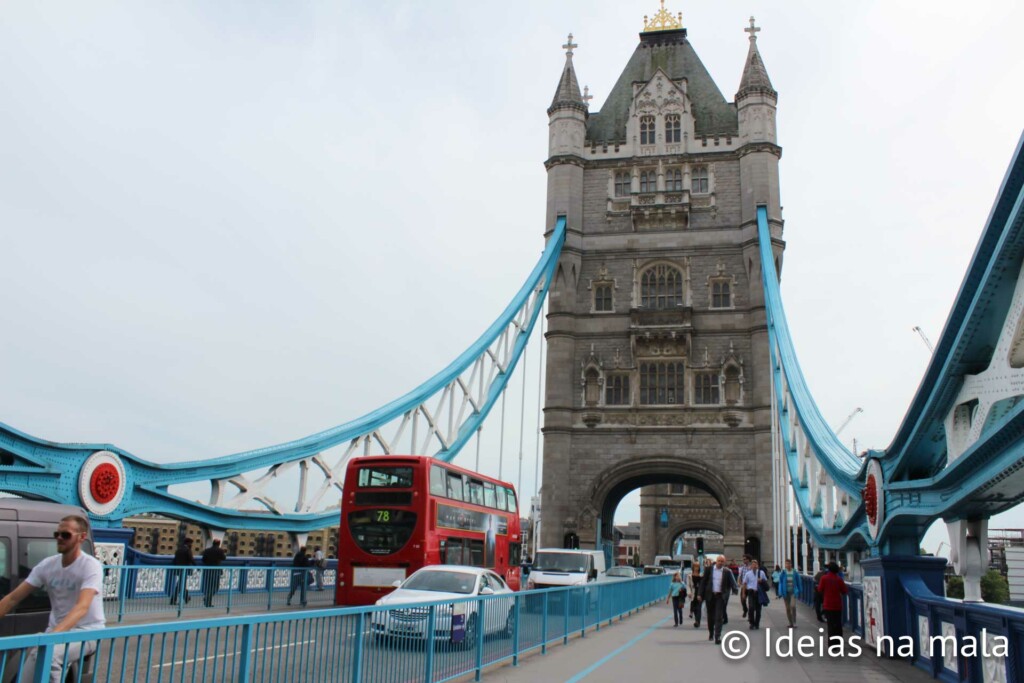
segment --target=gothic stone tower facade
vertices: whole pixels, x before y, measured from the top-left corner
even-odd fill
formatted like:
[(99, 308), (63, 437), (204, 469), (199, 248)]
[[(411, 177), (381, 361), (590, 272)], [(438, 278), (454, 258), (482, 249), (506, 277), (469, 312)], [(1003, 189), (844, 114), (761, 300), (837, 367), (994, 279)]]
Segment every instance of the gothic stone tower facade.
[(777, 259), (781, 261), (782, 241), (775, 118), (777, 98), (756, 46), (756, 29), (751, 18), (748, 57), (734, 102), (726, 101), (688, 41), (686, 29), (663, 10), (641, 33), (639, 44), (599, 112), (591, 112), (577, 82), (570, 34), (565, 65), (550, 109), (547, 216), (549, 231), (561, 215), (567, 217), (567, 238), (549, 297), (541, 545), (558, 548), (569, 542), (592, 548), (612, 543), (614, 509), (629, 490), (656, 484), (683, 484), (711, 493), (719, 508), (717, 519), (701, 521), (703, 528), (723, 533), (726, 553), (737, 556), (760, 539), (763, 559), (771, 561), (772, 514), (770, 400), (768, 341), (758, 251), (755, 207), (767, 205)]

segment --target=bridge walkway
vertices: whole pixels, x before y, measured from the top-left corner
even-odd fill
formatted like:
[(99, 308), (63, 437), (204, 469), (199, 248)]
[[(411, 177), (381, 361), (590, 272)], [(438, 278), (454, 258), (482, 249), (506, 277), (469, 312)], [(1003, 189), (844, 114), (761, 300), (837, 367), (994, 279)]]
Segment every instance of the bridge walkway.
[[(673, 626), (671, 608), (663, 603), (570, 641), (568, 646), (551, 646), (546, 654), (535, 653), (522, 658), (518, 667), (506, 665), (484, 673), (483, 680), (489, 683), (579, 682), (594, 683), (677, 683), (691, 680), (748, 683), (922, 683), (935, 681), (932, 677), (905, 661), (876, 656), (875, 651), (860, 641), (863, 652), (859, 657), (801, 656), (765, 657), (765, 642), (770, 633), (773, 643), (780, 636), (789, 632), (783, 602), (775, 598), (763, 612), (760, 630), (750, 631), (735, 597), (729, 605), (729, 623), (723, 627), (723, 643), (727, 632), (738, 631), (750, 637), (751, 649), (745, 657), (732, 661), (723, 654), (721, 647), (708, 640), (706, 623), (695, 629), (690, 621), (677, 628)], [(824, 636), (825, 623), (819, 623), (812, 608), (798, 602), (798, 618), (794, 636)], [(844, 628), (844, 635), (848, 640), (852, 633)]]

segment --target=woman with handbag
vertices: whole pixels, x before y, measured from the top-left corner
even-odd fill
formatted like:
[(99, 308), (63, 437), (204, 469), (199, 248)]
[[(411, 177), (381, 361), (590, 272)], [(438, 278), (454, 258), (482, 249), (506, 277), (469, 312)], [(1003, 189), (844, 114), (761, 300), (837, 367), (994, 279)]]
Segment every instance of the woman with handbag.
[(673, 576), (669, 589), (668, 596), (668, 602), (672, 604), (673, 609), (674, 627), (678, 627), (684, 623), (684, 619), (683, 606), (687, 596), (687, 592), (685, 584), (680, 572), (676, 572)]

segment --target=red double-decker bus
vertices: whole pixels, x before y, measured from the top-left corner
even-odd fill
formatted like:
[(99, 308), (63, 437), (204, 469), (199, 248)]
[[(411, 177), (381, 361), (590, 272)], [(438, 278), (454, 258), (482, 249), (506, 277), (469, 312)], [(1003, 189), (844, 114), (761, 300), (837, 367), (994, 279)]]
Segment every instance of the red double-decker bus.
[(516, 493), (511, 485), (426, 456), (361, 456), (348, 463), (342, 499), (338, 546), (337, 605), (368, 605), (391, 591), (396, 580), (402, 580), (421, 567), (434, 564), (455, 564), (490, 568), (504, 578), (512, 589), (520, 589), (521, 535)]

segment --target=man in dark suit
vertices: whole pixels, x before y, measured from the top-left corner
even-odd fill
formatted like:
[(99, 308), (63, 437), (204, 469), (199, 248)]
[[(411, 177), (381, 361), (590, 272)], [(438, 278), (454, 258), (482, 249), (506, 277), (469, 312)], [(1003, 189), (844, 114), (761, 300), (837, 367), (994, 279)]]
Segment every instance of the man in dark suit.
[[(218, 591), (222, 570), (218, 568), (226, 558), (226, 554), (222, 547), (219, 539), (214, 539), (210, 547), (203, 552), (202, 559), (204, 567), (203, 580), (204, 606), (212, 607), (214, 597)], [(208, 566), (212, 569), (204, 569)]]
[(726, 612), (729, 594), (738, 594), (738, 584), (735, 576), (725, 564), (725, 559), (724, 555), (718, 555), (715, 564), (704, 573), (696, 599), (704, 602), (708, 609), (708, 620), (709, 640), (714, 638), (716, 645), (721, 643), (721, 631)]
[[(189, 569), (174, 569), (169, 573), (170, 583), (170, 605), (176, 605), (180, 594), (184, 596), (184, 602), (188, 603), (190, 599), (186, 583)], [(176, 567), (191, 567), (195, 564), (191, 545), (193, 541), (189, 538), (184, 538), (176, 552), (172, 564)]]

